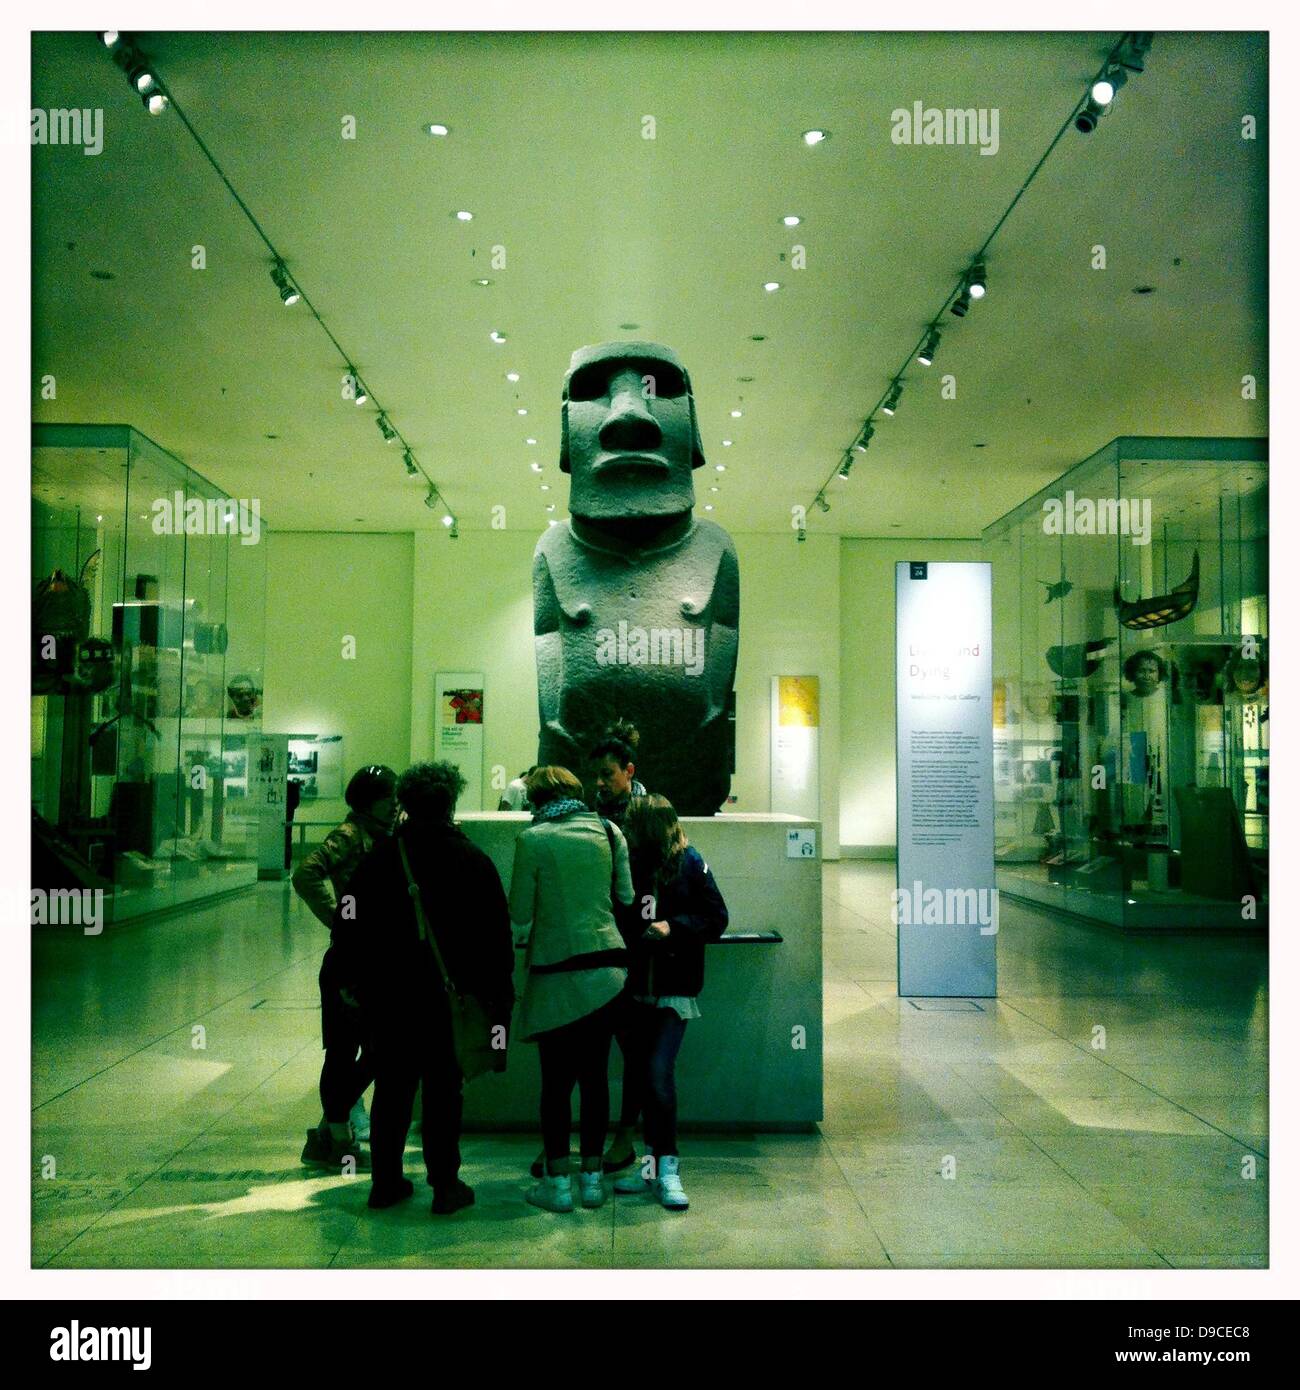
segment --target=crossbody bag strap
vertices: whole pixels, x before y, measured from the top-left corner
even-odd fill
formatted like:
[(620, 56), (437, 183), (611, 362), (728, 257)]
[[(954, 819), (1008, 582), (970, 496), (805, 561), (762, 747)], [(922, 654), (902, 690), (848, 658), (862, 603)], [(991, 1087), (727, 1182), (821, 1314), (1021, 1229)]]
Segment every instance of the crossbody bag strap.
[(412, 870), (404, 841), (399, 839), (399, 852), (407, 881), (408, 891), (412, 901), (421, 937), (426, 940), (429, 945), (446, 989), (451, 992), (453, 987), (440, 950), (426, 916), (419, 887)]

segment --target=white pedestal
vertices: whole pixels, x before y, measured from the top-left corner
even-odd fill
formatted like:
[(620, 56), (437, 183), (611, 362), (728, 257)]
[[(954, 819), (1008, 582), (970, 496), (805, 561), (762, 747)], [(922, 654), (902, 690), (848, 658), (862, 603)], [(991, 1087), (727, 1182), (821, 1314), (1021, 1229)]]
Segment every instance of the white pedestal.
[[(731, 914), (727, 940), (708, 947), (700, 1019), (689, 1024), (677, 1068), (679, 1119), (685, 1125), (763, 1128), (806, 1127), (822, 1118), (822, 912), (819, 823), (780, 814), (735, 814), (682, 819), (686, 834), (710, 866)], [(476, 1080), (465, 1089), (465, 1128), (537, 1127), (540, 1084), (536, 1045), (511, 1041), (506, 1074)], [(532, 821), (523, 813), (483, 812), (460, 816), (457, 824), (492, 858), (508, 892), (516, 835)], [(787, 858), (786, 833), (789, 827), (817, 830), (818, 854), (812, 858)], [(621, 1056), (616, 1044), (611, 1053), (611, 1116), (617, 1119)], [(753, 941), (745, 938), (777, 932), (781, 941)], [(516, 973), (516, 989), (523, 992), (522, 962)]]

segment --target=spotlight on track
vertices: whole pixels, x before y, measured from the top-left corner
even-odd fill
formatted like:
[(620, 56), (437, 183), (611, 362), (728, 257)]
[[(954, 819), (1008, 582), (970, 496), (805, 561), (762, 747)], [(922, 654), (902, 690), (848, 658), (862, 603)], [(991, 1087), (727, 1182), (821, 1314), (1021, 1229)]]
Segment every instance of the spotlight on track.
[(144, 94), (142, 100), (146, 109), (151, 116), (160, 116), (169, 107), (170, 101), (166, 94), (159, 89), (155, 88)]
[(119, 31), (101, 31), (100, 36), (105, 47), (111, 50), (115, 48), (121, 40), (121, 35)]
[(951, 305), (951, 313), (958, 318), (964, 318), (969, 310), (971, 302), (971, 296), (965, 287)]
[(937, 328), (932, 327), (927, 336), (925, 343), (917, 355), (917, 360), (920, 364), (928, 367), (932, 365), (940, 340), (940, 334)]
[(445, 527), (451, 528), (455, 526), (456, 520), (454, 516), (448, 512), (443, 514), (441, 519), (442, 523)]
[(982, 299), (987, 291), (987, 280), (986, 269), (983, 263), (977, 262), (971, 268), (967, 275), (967, 290), (972, 299)]
[(1121, 66), (1114, 64), (1108, 66), (1104, 72), (1091, 86), (1084, 106), (1075, 118), (1075, 128), (1082, 133), (1091, 133), (1104, 115), (1108, 114), (1119, 90), (1127, 80), (1127, 71)]
[(382, 413), (377, 418), (377, 425), (384, 439), (384, 443), (393, 443), (397, 438), (397, 432), (391, 425)]
[(440, 499), (436, 488), (431, 483), (429, 489), (424, 499), (424, 505), (431, 510), (437, 509)]
[(843, 480), (847, 480), (850, 476), (853, 461), (851, 455), (846, 453), (838, 471), (838, 477)]
[(866, 453), (871, 439), (874, 435), (874, 426), (871, 421), (867, 421), (857, 441), (854, 443), (853, 448), (856, 452), (862, 453)]
[(901, 382), (896, 380), (893, 384), (889, 393), (880, 407), (882, 413), (891, 417), (895, 414), (901, 395), (902, 387)]
[(361, 380), (355, 368), (349, 364), (346, 372), (354, 384), (355, 389), (354, 402), (357, 406), (363, 406), (369, 398), (368, 393)]
[(299, 292), (289, 279), (286, 267), (282, 262), (277, 261), (273, 266), (270, 273), (280, 295), (282, 303), (285, 307), (290, 307), (296, 304), (301, 297)]
[(831, 508), (829, 503), (823, 494), (819, 493), (815, 499), (816, 504), (823, 513), (829, 512)]
[(404, 451), (403, 458), (403, 462), (406, 474), (408, 478), (419, 479), (420, 473), (409, 448)]

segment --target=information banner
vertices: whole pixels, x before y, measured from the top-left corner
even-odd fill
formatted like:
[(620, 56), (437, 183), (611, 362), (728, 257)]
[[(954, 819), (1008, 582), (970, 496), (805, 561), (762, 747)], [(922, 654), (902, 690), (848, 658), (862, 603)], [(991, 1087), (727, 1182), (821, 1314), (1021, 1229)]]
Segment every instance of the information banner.
[(998, 899), (994, 880), (994, 851), (991, 566), (985, 562), (911, 562), (896, 566), (896, 680), (898, 879), (894, 913), (898, 926), (898, 990), (901, 997), (995, 997)]
[(819, 740), (820, 706), (819, 677), (811, 676), (776, 676), (771, 679), (771, 753), (770, 808), (771, 812), (802, 816), (814, 820), (820, 819), (819, 796)]
[(434, 733), (434, 760), (453, 762), (467, 782), (459, 803), (462, 810), (483, 810), (483, 764), (484, 678), (482, 673), (437, 673), (435, 686)]

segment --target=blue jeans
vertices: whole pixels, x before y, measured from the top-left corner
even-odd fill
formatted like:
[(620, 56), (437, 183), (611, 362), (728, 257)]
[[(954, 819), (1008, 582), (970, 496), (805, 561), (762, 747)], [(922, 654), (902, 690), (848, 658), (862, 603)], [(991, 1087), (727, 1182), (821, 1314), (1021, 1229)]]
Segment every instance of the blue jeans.
[(675, 1078), (675, 1062), (684, 1037), (686, 1022), (671, 1008), (651, 1007), (629, 998), (625, 1002), (625, 1024), (619, 1035), (624, 1055), (624, 1070), (622, 1116), (625, 1123), (634, 1123), (636, 1115), (643, 1111), (646, 1147), (656, 1156), (677, 1155), (677, 1102)]

